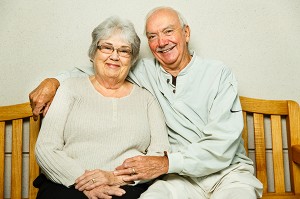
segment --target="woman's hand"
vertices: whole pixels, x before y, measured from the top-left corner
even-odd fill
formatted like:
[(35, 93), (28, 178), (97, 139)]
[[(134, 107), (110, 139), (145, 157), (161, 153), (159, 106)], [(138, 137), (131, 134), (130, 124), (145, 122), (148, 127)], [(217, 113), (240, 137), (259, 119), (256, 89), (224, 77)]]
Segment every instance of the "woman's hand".
[(97, 187), (92, 190), (88, 191), (84, 190), (83, 193), (90, 199), (111, 199), (113, 195), (116, 196), (121, 196), (125, 194), (126, 192), (118, 186), (117, 186), (102, 185)]
[(125, 176), (116, 176), (112, 173), (114, 172), (104, 171), (99, 169), (95, 169), (97, 170), (86, 171), (83, 175), (76, 179), (75, 184), (75, 188), (79, 190), (80, 191), (87, 190), (91, 190), (95, 188), (96, 187), (103, 185), (124, 185), (129, 183), (126, 183), (121, 179)]

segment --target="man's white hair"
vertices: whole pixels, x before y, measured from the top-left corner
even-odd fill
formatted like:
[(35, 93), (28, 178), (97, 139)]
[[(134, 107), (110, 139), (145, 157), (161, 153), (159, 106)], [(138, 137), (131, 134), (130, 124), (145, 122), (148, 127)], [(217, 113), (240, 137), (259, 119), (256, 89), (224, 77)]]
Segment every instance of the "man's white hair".
[(184, 26), (188, 25), (186, 20), (180, 12), (170, 7), (162, 6), (158, 7), (157, 7), (149, 11), (147, 15), (146, 14), (145, 23), (146, 21), (145, 26), (144, 32), (146, 35), (146, 25), (148, 20), (151, 15), (152, 17), (152, 14), (159, 10), (169, 10), (174, 11), (177, 15), (178, 17), (182, 28), (184, 28)]

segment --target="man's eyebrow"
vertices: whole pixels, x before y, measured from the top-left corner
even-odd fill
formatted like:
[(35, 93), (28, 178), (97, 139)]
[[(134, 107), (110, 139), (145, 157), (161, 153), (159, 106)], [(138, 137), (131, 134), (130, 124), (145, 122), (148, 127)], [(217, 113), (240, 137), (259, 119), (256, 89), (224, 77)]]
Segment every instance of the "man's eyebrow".
[[(168, 25), (168, 26), (162, 29), (161, 32), (165, 31), (167, 29), (174, 29), (175, 27), (175, 25)], [(152, 32), (146, 32), (146, 35), (156, 34), (158, 33)]]
[(146, 35), (156, 34), (158, 33), (152, 32), (146, 32)]
[(156, 33), (146, 32), (146, 35), (154, 34)]
[(175, 27), (175, 25), (169, 25), (163, 29), (163, 31), (167, 29), (174, 29)]

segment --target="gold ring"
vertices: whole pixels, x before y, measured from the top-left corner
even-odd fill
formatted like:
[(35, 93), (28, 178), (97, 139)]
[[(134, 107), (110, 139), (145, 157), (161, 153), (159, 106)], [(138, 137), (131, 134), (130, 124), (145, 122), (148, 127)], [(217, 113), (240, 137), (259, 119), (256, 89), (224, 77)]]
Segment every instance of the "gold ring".
[(96, 182), (94, 178), (93, 177), (92, 181), (94, 184)]
[(132, 175), (135, 175), (136, 173), (135, 169), (133, 167), (132, 169)]

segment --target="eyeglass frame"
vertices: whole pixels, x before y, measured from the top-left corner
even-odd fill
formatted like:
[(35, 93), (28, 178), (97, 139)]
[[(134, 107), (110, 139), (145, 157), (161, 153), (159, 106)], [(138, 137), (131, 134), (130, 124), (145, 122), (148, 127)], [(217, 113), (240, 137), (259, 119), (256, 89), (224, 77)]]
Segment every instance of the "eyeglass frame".
[[(103, 53), (112, 55), (115, 50), (117, 51), (118, 56), (122, 57), (127, 58), (131, 57), (133, 52), (131, 48), (130, 50), (130, 47), (128, 47), (129, 52), (128, 56), (121, 55), (120, 53), (120, 49), (123, 48), (128, 48), (126, 47), (122, 47), (116, 48), (112, 45), (108, 44), (104, 44), (106, 43), (99, 45), (98, 43), (97, 48), (99, 50)], [(101, 51), (104, 50), (103, 49), (102, 46), (105, 45), (111, 47), (111, 51), (110, 53)]]

